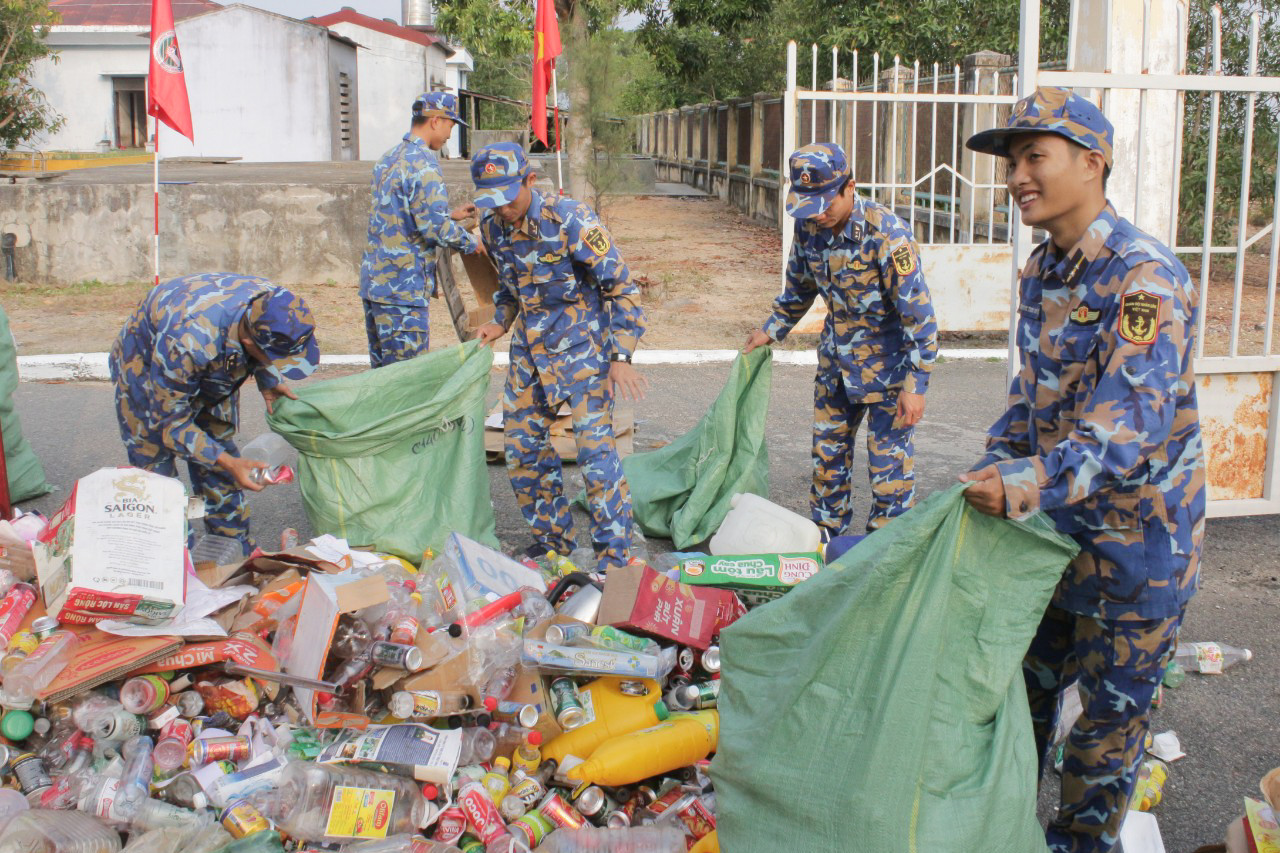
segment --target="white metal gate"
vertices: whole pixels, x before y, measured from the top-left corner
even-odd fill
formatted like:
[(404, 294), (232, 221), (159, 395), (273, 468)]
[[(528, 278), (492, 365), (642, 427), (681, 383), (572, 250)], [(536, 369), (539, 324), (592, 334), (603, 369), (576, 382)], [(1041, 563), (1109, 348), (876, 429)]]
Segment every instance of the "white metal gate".
[[(1213, 8), (1211, 74), (1186, 74), (1187, 6), (1165, 0), (1073, 0), (1068, 68), (1060, 70), (1039, 69), (1039, 3), (1023, 2), (1017, 73), (976, 71), (969, 85), (962, 85), (958, 68), (954, 91), (939, 90), (938, 73), (922, 92), (917, 66), (892, 65), (911, 85), (896, 85), (894, 75), (875, 74), (867, 87), (839, 79), (840, 53), (832, 51), (832, 82), (819, 88), (817, 48), (813, 49), (810, 89), (797, 88), (795, 44), (789, 44), (783, 132), (784, 166), (796, 146), (828, 138), (873, 152), (858, 179), (860, 190), (893, 207), (914, 225), (942, 330), (1011, 328), (1017, 269), (1033, 247), (1032, 234), (1009, 214), (1001, 164), (952, 147), (953, 156), (939, 159), (935, 115), (950, 108), (960, 145), (971, 132), (1003, 122), (1010, 104), (1039, 85), (1071, 87), (1100, 104), (1117, 129), (1116, 158), (1107, 193), (1119, 212), (1173, 247), (1200, 286), (1196, 371), (1209, 474), (1210, 516), (1280, 513), (1280, 467), (1277, 463), (1277, 435), (1280, 430), (1280, 356), (1274, 353), (1277, 271), (1280, 260), (1280, 168), (1269, 198), (1252, 198), (1250, 182), (1255, 163), (1271, 153), (1254, 151), (1254, 122), (1259, 109), (1280, 112), (1280, 79), (1259, 76), (1257, 59), (1260, 12), (1252, 16), (1250, 56), (1244, 75), (1223, 75), (1220, 13)], [(1204, 212), (1200, 239), (1179, 239), (1183, 150), (1189, 100), (1196, 102), (1196, 128), (1207, 127), (1206, 177), (1195, 206)], [(1225, 152), (1220, 107), (1232, 98), (1242, 119), (1239, 198), (1233, 222), (1213, 224), (1221, 202), (1219, 163)], [(856, 128), (858, 104), (872, 104), (877, 116), (870, 127)], [(884, 169), (886, 144), (907, 166)], [(929, 169), (919, 169), (921, 137), (929, 138)], [(940, 232), (935, 226), (944, 211), (958, 227)], [(921, 109), (931, 116), (927, 134), (920, 128)], [(792, 229), (784, 222), (784, 264)], [(812, 317), (805, 330), (818, 331)]]

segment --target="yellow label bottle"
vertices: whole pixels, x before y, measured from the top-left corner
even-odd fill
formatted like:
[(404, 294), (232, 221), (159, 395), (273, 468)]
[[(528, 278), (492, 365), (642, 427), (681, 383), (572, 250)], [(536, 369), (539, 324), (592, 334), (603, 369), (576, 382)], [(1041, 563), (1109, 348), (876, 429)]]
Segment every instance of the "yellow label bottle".
[(569, 779), (607, 786), (626, 785), (692, 764), (714, 752), (718, 741), (719, 717), (715, 709), (696, 712), (672, 714), (667, 721), (651, 727), (610, 739), (599, 746), (586, 761), (569, 769), (565, 774)]
[(663, 701), (660, 683), (651, 679), (630, 679), (615, 677), (601, 677), (578, 689), (577, 693), (587, 718), (587, 722), (553, 739), (542, 748), (542, 760), (550, 759), (562, 764), (566, 755), (572, 755), (585, 760), (599, 745), (612, 738), (654, 725), (668, 718), (668, 709)]

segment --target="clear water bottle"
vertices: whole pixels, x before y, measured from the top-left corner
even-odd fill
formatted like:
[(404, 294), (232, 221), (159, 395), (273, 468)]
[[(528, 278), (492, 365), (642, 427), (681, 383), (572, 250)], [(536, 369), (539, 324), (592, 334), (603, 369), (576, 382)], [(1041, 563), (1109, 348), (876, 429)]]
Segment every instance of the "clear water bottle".
[(80, 637), (69, 631), (55, 631), (40, 642), (39, 646), (6, 675), (0, 693), (0, 704), (12, 708), (29, 708), (34, 702), (39, 691), (53, 681), (73, 659)]
[(462, 743), (459, 761), (460, 766), (475, 764), (487, 763), (494, 757), (496, 746), (496, 739), (493, 732), (486, 727), (476, 726), (461, 729)]
[(1201, 642), (1197, 643), (1179, 643), (1173, 661), (1188, 672), (1199, 672), (1205, 674), (1219, 674), (1238, 663), (1250, 661), (1253, 655), (1250, 650), (1212, 642)]
[(560, 829), (553, 833), (538, 849), (538, 853), (683, 853), (686, 849), (686, 836), (681, 828), (670, 826), (646, 826), (615, 829), (590, 827), (576, 830)]
[(125, 765), (120, 792), (120, 801), (131, 813), (145, 800), (149, 797), (151, 779), (154, 773), (153, 742), (149, 736), (140, 735), (127, 740), (122, 750), (125, 761)]
[(251, 796), (251, 801), (276, 823), (279, 829), (296, 839), (307, 841), (346, 842), (354, 835), (354, 822), (361, 819), (366, 811), (379, 822), (384, 821), (388, 835), (413, 834), (426, 818), (427, 802), (413, 781), (401, 777), (343, 766), (291, 761), (284, 769), (277, 787)]
[(13, 818), (4, 829), (3, 846), (4, 853), (116, 853), (122, 848), (119, 833), (91, 816), (78, 812), (47, 810), (30, 810)]

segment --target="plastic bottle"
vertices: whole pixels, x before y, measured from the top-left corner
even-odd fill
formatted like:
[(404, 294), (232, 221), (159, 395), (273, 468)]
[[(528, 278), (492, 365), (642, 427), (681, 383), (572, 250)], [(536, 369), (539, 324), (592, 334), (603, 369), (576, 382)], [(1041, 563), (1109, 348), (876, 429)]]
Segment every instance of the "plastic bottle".
[(115, 853), (121, 849), (120, 834), (91, 816), (77, 812), (43, 810), (32, 810), (15, 816), (4, 829), (3, 844), (4, 853)]
[[(553, 739), (542, 748), (542, 759), (551, 759), (562, 765), (565, 756), (571, 754), (584, 759), (590, 756), (598, 746), (611, 738), (649, 727), (666, 720), (669, 715), (668, 707), (661, 699), (661, 688), (658, 682), (650, 679), (626, 679), (615, 677), (603, 677), (592, 681), (577, 689), (584, 705), (590, 703), (594, 714), (594, 719)], [(628, 691), (641, 684), (646, 692), (639, 694)], [(622, 690), (623, 683), (628, 684), (628, 690)]]
[(555, 769), (554, 762), (546, 762), (542, 768), (530, 774), (519, 772), (513, 774), (509, 791), (500, 802), (500, 810), (506, 820), (513, 821), (537, 805), (547, 791), (547, 785)]
[(481, 780), (481, 783), (489, 794), (495, 805), (500, 804), (503, 800), (511, 786), (510, 775), (510, 760), (504, 757), (499, 757), (494, 760), (492, 767)]
[(40, 645), (4, 678), (3, 686), (0, 690), (0, 704), (14, 708), (29, 708), (35, 700), (38, 692), (54, 680), (71, 661), (74, 656), (80, 637), (69, 631), (56, 631), (41, 641)]
[(367, 825), (371, 833), (375, 817), (381, 822), (377, 831), (388, 835), (413, 833), (423, 823), (427, 813), (427, 802), (410, 779), (340, 765), (295, 761), (286, 764), (276, 788), (250, 797), (283, 832), (299, 840), (349, 842), (362, 836), (357, 835), (358, 826)]
[(1139, 811), (1149, 811), (1161, 802), (1164, 788), (1168, 778), (1168, 765), (1159, 759), (1152, 757), (1147, 757), (1140, 766), (1130, 802), (1130, 808)]
[(457, 794), (457, 801), (465, 816), (469, 825), (485, 845), (486, 853), (501, 853), (521, 849), (519, 842), (507, 831), (500, 812), (484, 787), (478, 783), (468, 782), (461, 787)]
[(0, 568), (0, 597), (8, 593), (11, 588), (19, 582), (17, 576), (10, 570)]
[(530, 775), (536, 773), (542, 761), (541, 746), (543, 739), (541, 732), (532, 730), (512, 753), (511, 764), (513, 771), (518, 770)]
[(1253, 655), (1250, 650), (1212, 642), (1201, 642), (1197, 643), (1179, 643), (1173, 660), (1188, 672), (1199, 672), (1205, 674), (1220, 674), (1225, 670), (1239, 663), (1251, 660)]
[(737, 492), (731, 499), (731, 509), (710, 542), (710, 553), (716, 555), (777, 553), (788, 552), (816, 552), (822, 549), (821, 531), (814, 522), (754, 494)]
[(399, 835), (385, 838), (354, 843), (344, 846), (343, 853), (463, 853), (460, 849), (452, 845), (426, 839), (419, 836)]
[(184, 719), (180, 718), (171, 721), (163, 727), (152, 754), (155, 768), (166, 773), (175, 770), (184, 763), (188, 747), (194, 736), (194, 730), (191, 724)]
[(13, 585), (0, 600), (0, 646), (6, 647), (17, 632), (34, 603), (37, 595), (35, 587), (30, 584), (21, 582)]
[(155, 799), (147, 798), (137, 805), (132, 816), (131, 827), (132, 831), (144, 831), (162, 828), (179, 828), (195, 824), (211, 824), (214, 819), (209, 811), (194, 811)]
[(591, 827), (575, 830), (559, 829), (537, 848), (538, 853), (683, 853), (686, 849), (686, 838), (681, 828), (670, 826), (647, 826), (612, 829)]
[(459, 760), (459, 766), (489, 762), (495, 754), (496, 740), (494, 733), (490, 729), (480, 726), (461, 729), (462, 745)]
[(150, 784), (154, 771), (153, 752), (153, 740), (148, 736), (140, 735), (132, 738), (125, 743), (122, 751), (126, 762), (120, 792), (121, 803), (132, 812), (141, 802), (149, 797)]
[(391, 642), (406, 645), (414, 643), (418, 634), (419, 624), (418, 612), (421, 607), (422, 599), (409, 584), (388, 583), (388, 587), (391, 597), (386, 610), (379, 624), (379, 629)]
[[(260, 467), (255, 470), (254, 481), (265, 485), (289, 480), (279, 479), (282, 469), (287, 469), (296, 452), (283, 437), (273, 432), (268, 432), (259, 435), (247, 443), (240, 451), (240, 458), (258, 461)], [(288, 472), (292, 480), (292, 469)]]
[(391, 696), (388, 702), (388, 710), (393, 716), (403, 720), (418, 719), (428, 719), (465, 713), (473, 709), (474, 704), (470, 694), (454, 691), (398, 691)]
[(158, 710), (166, 704), (170, 695), (170, 683), (157, 675), (144, 675), (128, 679), (120, 687), (120, 702), (126, 711), (136, 714), (146, 715)]
[(40, 640), (32, 633), (28, 631), (20, 631), (10, 640), (5, 655), (0, 661), (0, 673), (7, 674), (12, 671), (32, 652), (38, 647)]
[(346, 660), (360, 658), (366, 654), (373, 641), (373, 631), (365, 621), (352, 614), (341, 614), (338, 619), (329, 651), (330, 656)]
[(626, 785), (692, 764), (706, 757), (715, 750), (718, 738), (719, 716), (715, 709), (697, 712), (674, 714), (666, 721), (655, 726), (610, 739), (595, 749), (587, 760), (567, 770), (565, 774), (569, 779), (607, 786)]

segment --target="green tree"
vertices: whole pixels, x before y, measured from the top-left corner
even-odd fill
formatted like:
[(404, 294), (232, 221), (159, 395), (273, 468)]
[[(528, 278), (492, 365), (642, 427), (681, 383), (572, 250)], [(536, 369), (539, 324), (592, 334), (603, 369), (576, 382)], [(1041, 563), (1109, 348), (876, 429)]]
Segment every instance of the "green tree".
[(31, 84), (31, 73), (36, 62), (46, 57), (57, 58), (45, 41), (51, 25), (57, 22), (57, 15), (49, 7), (47, 0), (0, 0), (0, 150), (8, 150), (41, 133), (56, 130), (64, 121), (50, 106), (42, 93)]
[[(475, 59), (475, 69), (469, 76), (469, 88), (482, 93), (516, 100), (529, 100), (531, 88), (531, 61), (534, 3), (530, 0), (438, 0), (436, 22), (440, 31), (465, 46)], [(477, 129), (508, 129), (526, 126), (529, 119), (527, 109), (510, 105), (487, 103), (480, 106)]]

